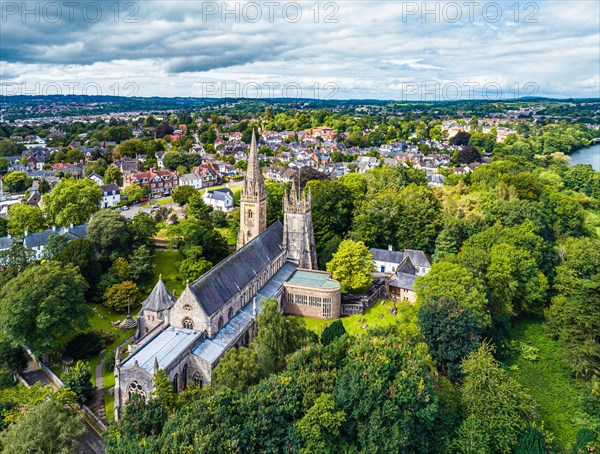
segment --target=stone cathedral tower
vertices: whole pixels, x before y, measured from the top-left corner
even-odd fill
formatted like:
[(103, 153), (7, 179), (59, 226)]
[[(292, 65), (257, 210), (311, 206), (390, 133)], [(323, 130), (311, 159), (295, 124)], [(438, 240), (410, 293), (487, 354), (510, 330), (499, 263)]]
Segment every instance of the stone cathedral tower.
[(255, 134), (253, 131), (244, 186), (241, 191), (240, 203), (241, 207), (240, 214), (240, 228), (237, 243), (238, 250), (254, 238), (261, 234), (266, 228), (266, 190), (260, 167)]
[(317, 260), (312, 219), (311, 202), (312, 204), (310, 190), (302, 193), (297, 192), (294, 184), (292, 184), (290, 195), (286, 193), (283, 200), (284, 222), (284, 231), (283, 236), (284, 246), (287, 250), (287, 259), (294, 262), (301, 268), (310, 269), (317, 269)]

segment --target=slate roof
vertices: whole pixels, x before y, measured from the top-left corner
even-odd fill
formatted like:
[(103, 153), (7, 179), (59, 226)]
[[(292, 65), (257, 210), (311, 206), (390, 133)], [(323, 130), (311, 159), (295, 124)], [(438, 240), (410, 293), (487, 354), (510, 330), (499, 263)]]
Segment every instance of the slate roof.
[(57, 235), (60, 233), (51, 229), (50, 229), (42, 232), (37, 232), (31, 233), (24, 237), (24, 246), (28, 248), (38, 248), (44, 246), (48, 243), (49, 239), (52, 234)]
[(394, 263), (401, 263), (404, 258), (404, 253), (400, 251), (391, 251), (384, 249), (371, 248), (369, 251), (373, 257), (373, 260), (378, 261)]
[(399, 266), (398, 267), (396, 271), (398, 273), (404, 273), (414, 275), (418, 274), (417, 273), (417, 271), (411, 260), (409, 256), (406, 256)]
[(421, 267), (431, 267), (430, 263), (423, 251), (406, 249), (403, 252), (399, 251), (391, 251), (383, 249), (372, 248), (368, 251), (373, 255), (373, 260), (401, 264), (406, 256), (410, 257), (410, 259), (413, 265)]
[(246, 306), (224, 325), (212, 339), (204, 339), (191, 353), (212, 365), (224, 354), (247, 328), (252, 323), (254, 315), (254, 301), (256, 301), (256, 311), (258, 315), (262, 310), (262, 302), (263, 298), (275, 298), (280, 291), (282, 291), (283, 285), (292, 275), (296, 271), (297, 265), (291, 262), (286, 262), (280, 270), (271, 277), (259, 291), (255, 297)]
[(87, 237), (87, 228), (88, 224), (77, 225), (79, 226), (70, 227), (68, 228), (66, 234), (67, 238), (72, 239), (84, 238)]
[(176, 299), (168, 290), (160, 277), (157, 283), (150, 294), (147, 298), (142, 304), (142, 310), (147, 310), (157, 312), (163, 311), (169, 309), (174, 303)]
[(100, 186), (103, 191), (109, 195), (113, 195), (112, 194), (114, 190), (115, 195), (120, 193), (120, 189), (118, 185), (114, 184), (105, 184), (107, 185), (102, 185)]
[(160, 332), (157, 336), (137, 350), (131, 355), (121, 364), (120, 368), (125, 368), (134, 367), (136, 360), (139, 366), (147, 372), (153, 375), (155, 357), (158, 364), (159, 369), (165, 370), (187, 349), (192, 347), (201, 337), (202, 333), (194, 330), (169, 326), (169, 327)]
[(395, 278), (391, 279), (388, 283), (389, 286), (411, 290), (413, 290), (414, 284), (417, 277), (418, 276), (410, 274), (399, 272), (401, 273), (397, 273)]
[(233, 198), (233, 194), (231, 190), (229, 188), (225, 188), (223, 189), (218, 189), (210, 191), (206, 191), (205, 196), (208, 199), (212, 199), (224, 201), (227, 200), (228, 196), (232, 198)]
[(190, 285), (190, 290), (205, 313), (210, 316), (217, 312), (220, 308), (251, 281), (258, 273), (266, 268), (283, 250), (283, 226), (280, 221), (276, 221), (261, 234), (218, 264), (208, 272)]

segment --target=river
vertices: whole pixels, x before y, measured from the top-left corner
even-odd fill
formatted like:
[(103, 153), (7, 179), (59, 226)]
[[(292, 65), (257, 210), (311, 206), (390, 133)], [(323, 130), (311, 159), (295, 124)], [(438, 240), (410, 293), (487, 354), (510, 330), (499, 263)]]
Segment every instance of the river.
[(600, 171), (600, 143), (587, 148), (580, 149), (571, 154), (572, 165), (583, 164), (591, 164), (596, 171)]

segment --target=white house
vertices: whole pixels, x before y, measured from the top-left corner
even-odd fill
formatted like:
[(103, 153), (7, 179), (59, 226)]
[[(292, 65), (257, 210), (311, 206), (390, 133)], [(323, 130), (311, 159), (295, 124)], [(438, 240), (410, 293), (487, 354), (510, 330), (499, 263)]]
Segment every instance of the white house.
[(101, 176), (96, 173), (91, 173), (87, 178), (93, 181), (100, 186), (104, 185), (103, 184), (103, 180)]
[(157, 166), (160, 170), (161, 169), (164, 167), (163, 161), (164, 155), (167, 153), (162, 151), (160, 152), (156, 152), (155, 154), (157, 162)]
[(232, 211), (234, 206), (233, 194), (230, 189), (226, 188), (222, 189), (217, 189), (210, 191), (207, 190), (202, 196), (203, 200), (207, 205), (211, 206), (216, 209), (226, 212)]
[(119, 187), (115, 184), (109, 184), (107, 185), (102, 185), (101, 188), (103, 192), (101, 204), (101, 208), (109, 208), (119, 204), (121, 200)]
[(394, 251), (390, 245), (387, 250), (383, 249), (371, 248), (369, 251), (373, 258), (374, 268), (377, 272), (386, 273), (396, 273), (400, 265), (404, 260), (408, 256), (415, 269), (417, 277), (419, 276), (427, 274), (431, 268), (431, 264), (423, 251), (405, 249), (404, 252), (398, 251)]
[(189, 174), (184, 174), (180, 176), (180, 180), (179, 185), (182, 186), (190, 186), (197, 190), (202, 188), (202, 177), (196, 173), (187, 173)]

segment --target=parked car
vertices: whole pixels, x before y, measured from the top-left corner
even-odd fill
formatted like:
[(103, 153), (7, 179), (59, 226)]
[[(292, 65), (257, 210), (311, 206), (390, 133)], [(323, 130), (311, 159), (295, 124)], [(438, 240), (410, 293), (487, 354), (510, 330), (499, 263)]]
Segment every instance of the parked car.
[(158, 203), (155, 204), (151, 207), (155, 209), (156, 209), (160, 208), (160, 204)]
[(125, 211), (129, 209), (129, 207), (127, 206), (122, 206), (120, 209), (120, 210)]
[(147, 202), (147, 198), (142, 198), (141, 197), (140, 202), (144, 203)]

